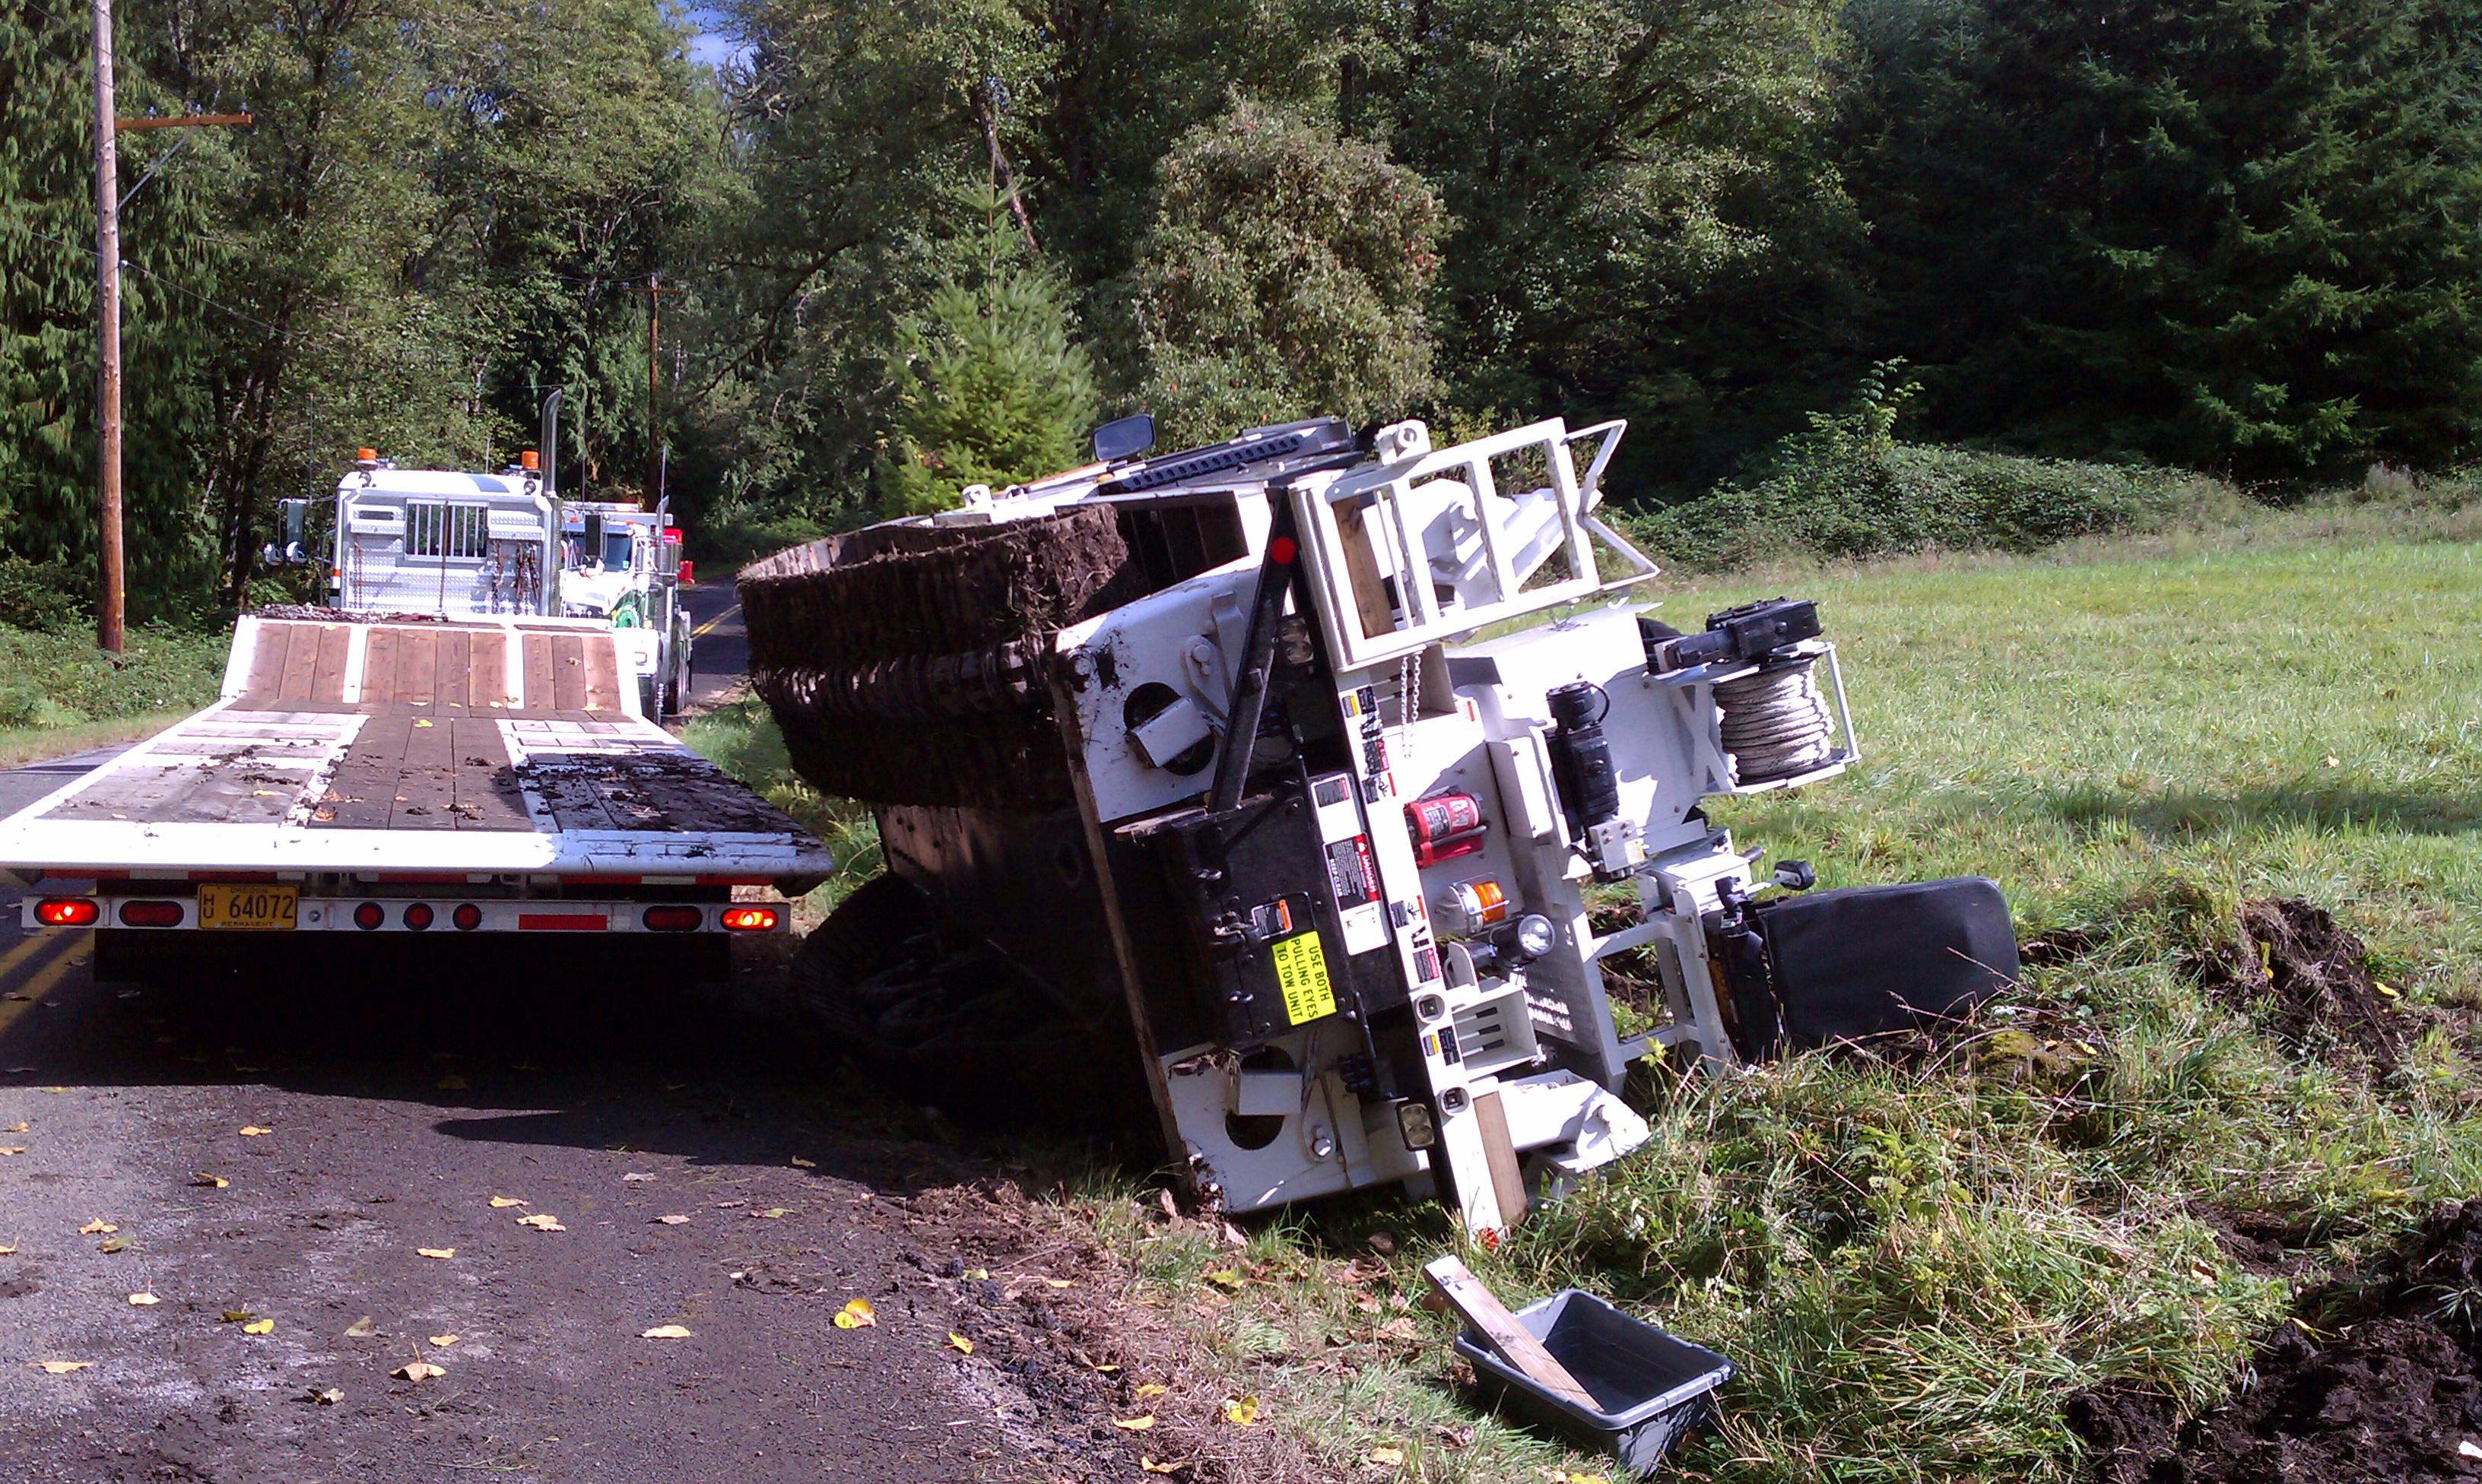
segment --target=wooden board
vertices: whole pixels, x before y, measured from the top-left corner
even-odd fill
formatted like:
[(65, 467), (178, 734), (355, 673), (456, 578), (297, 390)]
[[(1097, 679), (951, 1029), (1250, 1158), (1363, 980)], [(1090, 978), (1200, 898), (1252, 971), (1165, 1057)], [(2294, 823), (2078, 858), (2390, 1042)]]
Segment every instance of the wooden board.
[(478, 711), (505, 710), (513, 703), (508, 691), (508, 655), (510, 636), (497, 631), (473, 634), (470, 672), (470, 704)]
[(353, 630), (348, 624), (320, 625), (310, 698), (322, 701), (341, 701), (343, 697), (343, 680)]
[(609, 712), (622, 710), (616, 640), (583, 644), (584, 675), (583, 709), (592, 712)]
[(283, 636), (286, 645), (286, 656), (282, 677), (277, 693), (280, 700), (314, 700), (313, 690), (320, 636), (317, 626), (306, 623), (292, 623), (284, 625)]
[(1526, 1185), (1506, 1119), (1500, 1092), (1496, 1089), (1474, 1096), (1473, 1103), (1478, 1133), (1503, 1223), (1512, 1227), (1521, 1220), (1527, 1208)]
[(1469, 1324), (1492, 1351), (1545, 1391), (1585, 1410), (1600, 1413), (1601, 1406), (1458, 1258), (1451, 1255), (1433, 1261), (1423, 1271), (1440, 1294)]
[(244, 687), (246, 696), (275, 700), (280, 693), (290, 625), (263, 625), (254, 626), (250, 671)]
[(401, 631), (398, 648), (396, 699), (419, 706), (429, 706), (434, 700), (436, 674), (438, 633), (409, 628)]
[(521, 704), (528, 712), (548, 712), (557, 710), (552, 673), (554, 635), (528, 633), (523, 636), (522, 664), (524, 691)]
[(383, 626), (372, 629), (366, 642), (365, 661), (360, 695), (363, 702), (385, 702), (394, 700), (395, 664), (399, 630)]
[(445, 631), (438, 638), (435, 701), (442, 709), (461, 713), (468, 709), (471, 685), (470, 664), (472, 635), (462, 629)]
[(564, 710), (582, 710), (586, 708), (587, 679), (585, 668), (586, 644), (579, 636), (562, 635), (553, 639), (551, 672), (555, 707)]

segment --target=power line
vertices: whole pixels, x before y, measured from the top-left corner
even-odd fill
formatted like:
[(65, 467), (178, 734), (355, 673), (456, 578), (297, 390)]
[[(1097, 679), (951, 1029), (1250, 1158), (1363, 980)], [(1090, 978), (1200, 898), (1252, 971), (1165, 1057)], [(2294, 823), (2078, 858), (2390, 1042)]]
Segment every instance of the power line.
[[(181, 285), (152, 271), (124, 259), (119, 266), (163, 285), (173, 292), (198, 300), (231, 316), (279, 335), (290, 335), (288, 331), (246, 312), (222, 303), (204, 295)], [(31, 228), (24, 228), (27, 234), (40, 240), (83, 253), (92, 253), (93, 249), (89, 247), (56, 238)]]

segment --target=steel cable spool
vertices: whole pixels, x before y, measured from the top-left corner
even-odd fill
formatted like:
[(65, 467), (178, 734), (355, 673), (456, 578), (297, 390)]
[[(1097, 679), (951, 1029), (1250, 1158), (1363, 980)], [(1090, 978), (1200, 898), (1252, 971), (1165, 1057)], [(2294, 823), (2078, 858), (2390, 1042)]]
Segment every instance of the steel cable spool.
[(1803, 658), (1769, 666), (1759, 672), (1717, 685), (1714, 694), (1721, 711), (1722, 744), (1732, 759), (1739, 783), (1750, 784), (1799, 774), (1822, 767), (1832, 758), (1832, 716), (1814, 679), (1814, 659)]

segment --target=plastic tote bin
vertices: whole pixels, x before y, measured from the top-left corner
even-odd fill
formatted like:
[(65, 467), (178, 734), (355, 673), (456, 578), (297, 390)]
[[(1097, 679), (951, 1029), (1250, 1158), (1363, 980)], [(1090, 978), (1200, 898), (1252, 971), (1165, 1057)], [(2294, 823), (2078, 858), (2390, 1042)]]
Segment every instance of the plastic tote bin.
[(1681, 1435), (1709, 1415), (1713, 1394), (1734, 1372), (1728, 1358), (1625, 1315), (1599, 1296), (1568, 1289), (1517, 1312), (1516, 1317), (1597, 1401), (1592, 1411), (1547, 1393), (1484, 1346), (1470, 1329), (1457, 1336), (1454, 1348), (1473, 1366), (1484, 1397), (1513, 1416), (1550, 1430), (1582, 1446), (1611, 1452), (1626, 1469), (1650, 1474)]

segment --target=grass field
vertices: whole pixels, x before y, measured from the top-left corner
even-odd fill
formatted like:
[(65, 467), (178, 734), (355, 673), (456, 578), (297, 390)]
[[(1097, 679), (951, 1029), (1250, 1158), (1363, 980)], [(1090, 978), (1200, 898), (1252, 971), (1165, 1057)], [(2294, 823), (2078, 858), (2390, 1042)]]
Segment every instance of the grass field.
[(217, 695), (229, 644), (229, 632), (196, 632), (148, 627), (130, 630), (124, 654), (117, 661), (100, 652), (88, 632), (41, 632), (0, 626), (0, 768), (146, 736), (208, 703)]
[[(1845, 659), (1865, 760), (1844, 777), (1799, 794), (1720, 801), (1713, 814), (1747, 845), (1814, 862), (1824, 886), (1979, 873), (2001, 883), (2026, 940), (2057, 935), (2091, 947), (2039, 969), (1949, 1052), (1904, 1065), (1813, 1054), (1724, 1080), (1656, 1070), (1632, 1088), (1653, 1141), (1472, 1263), (1513, 1303), (1571, 1283), (1599, 1292), (1736, 1359), (1719, 1424), (1677, 1458), (1678, 1477), (1739, 1480), (2070, 1479), (2078, 1465), (2060, 1403), (2099, 1380), (2138, 1377), (2202, 1405), (2230, 1388), (2253, 1339), (2282, 1317), (2298, 1287), (2392, 1240), (2438, 1200), (2482, 1191), (2482, 1098), (2466, 1014), (2482, 1003), (2482, 515), (2471, 509), (2334, 506), (2020, 558), (1921, 559), (1859, 569), (1740, 577), (1660, 593), (1673, 622), (1779, 591), (1815, 596)], [(1471, 1480), (1603, 1477), (1610, 1467), (1479, 1417), (1451, 1383), (1446, 1323), (1416, 1311), (1420, 1263), (1454, 1240), (1438, 1209), (1382, 1195), (1324, 1204), (1252, 1225), (1246, 1252), (1217, 1247), (1207, 1227), (1155, 1221), (1144, 1184), (1108, 1172), (1059, 1199), (1070, 1216), (1126, 1259), (1134, 1297), (1190, 1333), (1195, 1363), (1153, 1406), (1237, 1477)], [(2429, 1027), (2404, 1069), (2374, 1083), (2284, 1051), (2251, 1015), (2209, 998), (2196, 965), (2226, 948), (2241, 900), (2297, 895), (2331, 909), (2370, 945), (2370, 966)], [(872, 866), (866, 821), (790, 782), (765, 716), (749, 708), (692, 723), (691, 737)], [(2259, 1216), (2297, 1235), (2303, 1264), (2281, 1278), (2227, 1256), (2213, 1224)], [(1219, 1421), (1227, 1401), (1261, 1403), (1248, 1428)]]
[[(2482, 551), (2464, 518), (2325, 510), (2235, 530), (2052, 555), (1741, 580), (1665, 595), (1672, 621), (1786, 589), (1816, 597), (1846, 660), (1865, 761), (1845, 777), (1797, 795), (1729, 801), (1715, 812), (1748, 845), (1813, 861), (1827, 886), (1978, 872), (2003, 885), (2026, 939), (2070, 927), (2094, 936), (2082, 958), (2039, 970), (1956, 1052), (1905, 1067), (1814, 1054), (1728, 1080), (1656, 1074), (1637, 1093), (1654, 1140), (1473, 1264), (1514, 1302), (1570, 1283), (1599, 1291), (1737, 1360), (1720, 1426), (1677, 1458), (1681, 1477), (1726, 1479), (2067, 1479), (2076, 1465), (2059, 1407), (2069, 1393), (2109, 1377), (2146, 1377), (2202, 1403), (2230, 1386), (2250, 1340), (2284, 1312), (2292, 1289), (2226, 1257), (2207, 1221), (2262, 1212), (2300, 1232), (2316, 1268), (2385, 1243), (2437, 1200), (2482, 1190), (2482, 1128), (2469, 1047), (2434, 1028), (2402, 1073), (2377, 1087), (2284, 1053), (2247, 1016), (2209, 1002), (2191, 966), (2224, 941), (2242, 898), (2299, 895), (2330, 908), (2371, 945), (2372, 967), (2415, 1006), (2482, 1004)], [(1136, 1219), (1118, 1196), (1081, 1206), (1128, 1255), (1143, 1290), (1196, 1329), (1205, 1361), (1192, 1386), (1258, 1397), (1283, 1443), (1228, 1441), (1237, 1466), (1430, 1480), (1530, 1479), (1610, 1470), (1483, 1419), (1447, 1388), (1446, 1325), (1403, 1307), (1419, 1289), (1418, 1263), (1450, 1240), (1438, 1212), (1382, 1198), (1299, 1211), (1254, 1234), (1235, 1294), (1201, 1282), (1234, 1255)], [(1384, 1227), (1399, 1253), (1374, 1284), (1363, 1237)]]

